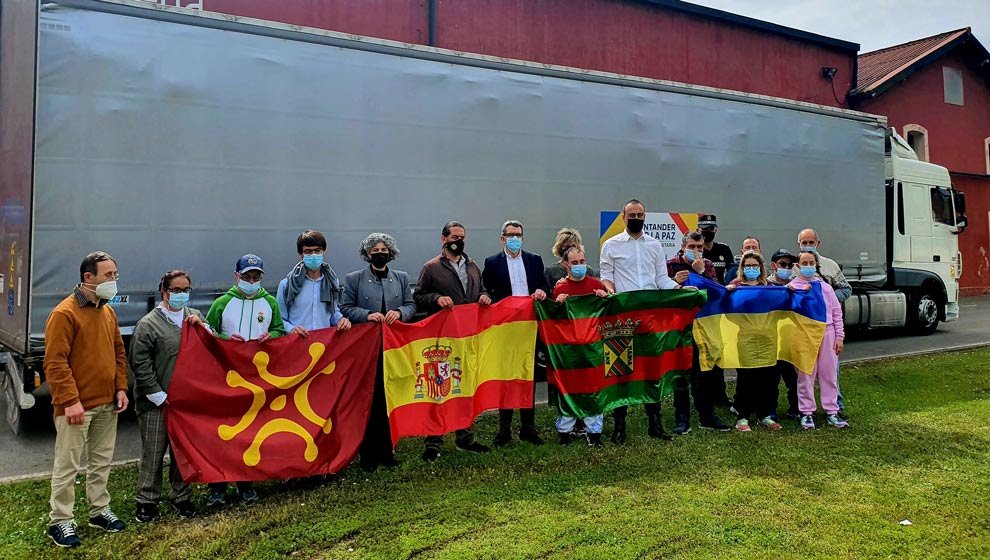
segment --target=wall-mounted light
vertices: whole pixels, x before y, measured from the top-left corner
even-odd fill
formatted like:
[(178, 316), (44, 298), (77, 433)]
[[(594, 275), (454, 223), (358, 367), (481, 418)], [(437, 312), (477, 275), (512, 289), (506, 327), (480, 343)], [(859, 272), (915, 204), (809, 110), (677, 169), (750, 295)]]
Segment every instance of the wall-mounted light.
[(837, 68), (831, 67), (821, 67), (821, 73), (823, 78), (830, 81), (834, 78), (837, 73)]

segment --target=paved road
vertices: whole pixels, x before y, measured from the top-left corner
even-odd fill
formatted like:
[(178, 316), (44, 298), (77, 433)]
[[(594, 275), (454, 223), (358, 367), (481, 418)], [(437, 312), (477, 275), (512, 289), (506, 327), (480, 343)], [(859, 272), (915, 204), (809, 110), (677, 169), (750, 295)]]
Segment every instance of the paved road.
[[(847, 341), (846, 351), (843, 357), (843, 362), (919, 352), (931, 352), (958, 346), (977, 344), (990, 344), (990, 297), (966, 298), (961, 305), (961, 320), (940, 326), (934, 335), (926, 337), (917, 337), (890, 330), (860, 334)], [(36, 418), (32, 429), (28, 429), (19, 438), (15, 438), (4, 425), (0, 425), (0, 481), (13, 477), (44, 476), (51, 468), (54, 431), (49, 420)], [(119, 423), (115, 462), (133, 461), (139, 457), (140, 443), (136, 421), (132, 415), (124, 415)], [(546, 400), (546, 384), (539, 384), (537, 400)], [(0, 403), (0, 419), (4, 404)]]

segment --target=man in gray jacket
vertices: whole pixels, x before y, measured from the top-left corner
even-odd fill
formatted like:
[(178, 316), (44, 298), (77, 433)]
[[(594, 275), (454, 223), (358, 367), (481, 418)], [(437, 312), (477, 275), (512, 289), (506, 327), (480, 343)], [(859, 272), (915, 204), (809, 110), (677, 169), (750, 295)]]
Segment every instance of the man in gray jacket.
[[(204, 325), (200, 311), (187, 306), (192, 285), (187, 272), (173, 269), (163, 276), (158, 287), (163, 301), (136, 324), (128, 357), (131, 375), (133, 379), (137, 416), (142, 444), (142, 452), (136, 499), (136, 521), (144, 523), (154, 521), (159, 515), (159, 504), (162, 492), (164, 454), (171, 451), (162, 408), (167, 405), (168, 391), (177, 357), (183, 328), (197, 324)], [(191, 487), (182, 480), (176, 462), (172, 456), (169, 469), (170, 491), (169, 498), (182, 518), (194, 516), (196, 511), (191, 501)]]

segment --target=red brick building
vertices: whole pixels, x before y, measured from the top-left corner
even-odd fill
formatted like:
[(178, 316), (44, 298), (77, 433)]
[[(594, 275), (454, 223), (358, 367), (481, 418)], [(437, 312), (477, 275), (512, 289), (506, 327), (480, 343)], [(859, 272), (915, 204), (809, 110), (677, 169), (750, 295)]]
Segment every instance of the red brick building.
[(990, 153), (990, 53), (973, 35), (968, 27), (864, 54), (859, 57), (858, 80), (859, 86), (850, 97), (855, 109), (888, 116), (889, 124), (909, 140), (920, 158), (949, 168), (955, 186), (966, 193), (969, 227), (959, 240), (964, 262), (961, 289), (968, 295), (990, 292)]
[[(192, 4), (214, 11), (455, 50), (730, 89), (847, 108), (846, 95), (855, 86), (858, 45), (677, 0), (283, 0), (180, 0), (183, 7)], [(823, 76), (822, 67), (836, 69), (832, 81)]]

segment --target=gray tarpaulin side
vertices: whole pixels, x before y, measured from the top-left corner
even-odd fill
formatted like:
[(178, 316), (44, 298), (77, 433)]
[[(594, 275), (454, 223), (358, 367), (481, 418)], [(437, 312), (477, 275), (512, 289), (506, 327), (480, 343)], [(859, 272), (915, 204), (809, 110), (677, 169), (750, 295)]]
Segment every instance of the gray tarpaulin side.
[(309, 226), (328, 233), (330, 260), (340, 274), (365, 266), (357, 256), (358, 242), (372, 230), (395, 234), (403, 255), (394, 265), (416, 277), (423, 262), (438, 252), (441, 225), (452, 218), (468, 225), (468, 253), (478, 260), (499, 250), (498, 227), (509, 217), (526, 223), (526, 248), (549, 259), (553, 233), (562, 226), (576, 226), (584, 233), (590, 261), (597, 260), (599, 211), (619, 209), (628, 198), (640, 198), (653, 211), (718, 213), (721, 239), (736, 247), (745, 235), (759, 235), (765, 248), (794, 247), (798, 229), (812, 225), (823, 233), (826, 254), (877, 279), (884, 273), (883, 130), (875, 123), (726, 100), (466, 66), (69, 8), (56, 8), (42, 14), (33, 326), (39, 330), (50, 308), (77, 283), (77, 263), (89, 250), (104, 249), (118, 258), (125, 303), (116, 305), (122, 324), (129, 325), (146, 312), (161, 273), (176, 266), (191, 269), (200, 307), (231, 283), (233, 263), (240, 254), (253, 251), (264, 258), (270, 290), (296, 260), (294, 238)]

